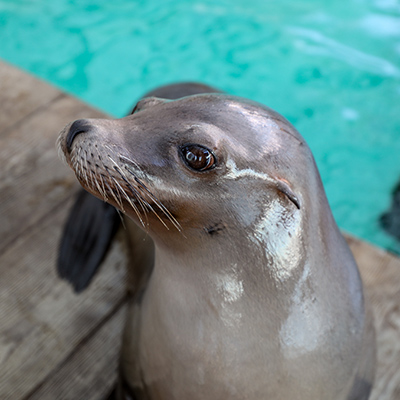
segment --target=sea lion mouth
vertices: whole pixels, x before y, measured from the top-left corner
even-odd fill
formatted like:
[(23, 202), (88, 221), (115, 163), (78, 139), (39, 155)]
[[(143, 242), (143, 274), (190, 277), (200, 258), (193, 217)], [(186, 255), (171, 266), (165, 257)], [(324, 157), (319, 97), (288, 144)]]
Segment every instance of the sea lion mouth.
[(101, 146), (86, 139), (84, 134), (79, 140), (75, 139), (73, 145), (66, 143), (66, 130), (60, 134), (58, 144), (60, 156), (71, 168), (82, 186), (87, 190), (104, 201), (115, 205), (121, 212), (129, 214), (128, 209), (132, 210), (144, 229), (148, 231), (149, 223), (148, 218), (149, 214), (154, 215), (165, 228), (169, 230), (168, 221), (180, 232), (182, 231), (180, 224), (168, 209), (157, 197), (145, 182), (146, 174), (139, 165), (127, 157), (119, 154), (111, 147), (105, 144)]

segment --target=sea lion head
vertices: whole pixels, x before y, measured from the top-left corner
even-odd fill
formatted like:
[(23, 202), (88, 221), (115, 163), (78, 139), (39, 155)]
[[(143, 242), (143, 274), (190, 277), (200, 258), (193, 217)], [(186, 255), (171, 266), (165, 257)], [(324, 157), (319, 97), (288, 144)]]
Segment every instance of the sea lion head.
[(255, 102), (221, 94), (200, 94), (172, 101), (151, 97), (139, 101), (131, 115), (121, 119), (87, 119), (75, 121), (64, 128), (60, 135), (59, 146), (66, 160), (85, 189), (110, 203), (135, 220), (155, 238), (169, 240), (173, 237), (191, 236), (191, 238), (220, 235), (224, 230), (247, 229), (253, 233), (256, 225), (261, 232), (265, 223), (269, 223), (268, 231), (274, 236), (278, 229), (294, 235), (299, 228), (301, 215), (310, 211), (302, 206), (310, 192), (304, 188), (320, 184), (312, 155), (300, 134), (281, 116), (272, 110)]

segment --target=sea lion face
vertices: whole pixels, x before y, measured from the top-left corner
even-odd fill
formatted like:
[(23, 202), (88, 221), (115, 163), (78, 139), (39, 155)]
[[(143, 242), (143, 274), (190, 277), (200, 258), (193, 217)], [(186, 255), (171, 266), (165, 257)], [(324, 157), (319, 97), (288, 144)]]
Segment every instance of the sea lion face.
[[(172, 102), (150, 97), (139, 102), (132, 115), (118, 120), (79, 120), (66, 127), (60, 134), (59, 144), (67, 162), (75, 172), (80, 182), (88, 191), (112, 204), (135, 220), (154, 236), (175, 235), (181, 232), (185, 235), (212, 235), (228, 228), (235, 229), (236, 225), (252, 227), (258, 222), (271, 216), (274, 223), (288, 228), (301, 208), (303, 194), (300, 189), (314, 167), (311, 155), (302, 138), (286, 120), (271, 110), (256, 103), (229, 96), (216, 94), (190, 96)], [(292, 159), (300, 155), (303, 162), (296, 166), (297, 181), (293, 179)]]

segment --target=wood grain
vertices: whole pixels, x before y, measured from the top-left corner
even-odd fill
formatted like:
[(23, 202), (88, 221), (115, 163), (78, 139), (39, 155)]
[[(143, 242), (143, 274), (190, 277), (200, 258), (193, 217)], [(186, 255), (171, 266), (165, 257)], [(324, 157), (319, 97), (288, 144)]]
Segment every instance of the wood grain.
[(72, 171), (59, 160), (56, 148), (56, 141), (59, 131), (69, 122), (82, 117), (104, 117), (104, 114), (94, 110), (74, 99), (66, 96), (59, 96), (52, 103), (47, 105), (17, 126), (9, 130), (7, 135), (0, 135), (0, 193), (1, 203), (0, 216), (1, 220), (0, 229), (0, 252), (27, 228), (33, 225), (78, 189), (78, 185)]
[(1, 62), (0, 69), (0, 136), (5, 135), (5, 131), (29, 116), (33, 114), (42, 107), (52, 102), (53, 100), (62, 95), (59, 90), (49, 85), (45, 84), (37, 79), (8, 64)]
[(49, 375), (75, 348), (85, 337), (93, 335), (102, 320), (115, 311), (115, 307), (125, 296), (124, 284), (125, 268), (125, 258), (119, 241), (116, 241), (99, 274), (89, 289), (79, 296), (73, 294), (68, 284), (62, 281), (56, 276), (55, 267), (56, 254), (62, 223), (67, 211), (66, 207), (49, 216), (28, 233), (18, 240), (0, 256), (1, 273), (0, 292), (0, 399), (20, 399), (29, 393)]
[(121, 333), (125, 317), (126, 307), (122, 307), (98, 329), (87, 343), (77, 347), (70, 357), (58, 368), (54, 371), (42, 385), (29, 396), (29, 400), (75, 400), (79, 399), (92, 400), (104, 399), (111, 391), (117, 379), (118, 362), (121, 342)]

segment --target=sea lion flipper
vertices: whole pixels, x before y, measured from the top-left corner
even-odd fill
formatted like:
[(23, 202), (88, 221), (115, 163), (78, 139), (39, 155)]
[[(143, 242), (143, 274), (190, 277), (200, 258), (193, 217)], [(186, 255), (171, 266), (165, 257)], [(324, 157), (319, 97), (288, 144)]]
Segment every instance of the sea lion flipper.
[(120, 222), (119, 215), (114, 207), (98, 199), (82, 189), (78, 194), (66, 222), (60, 243), (57, 264), (57, 270), (60, 277), (67, 280), (73, 287), (75, 292), (79, 293), (87, 287), (96, 273), (118, 229)]

